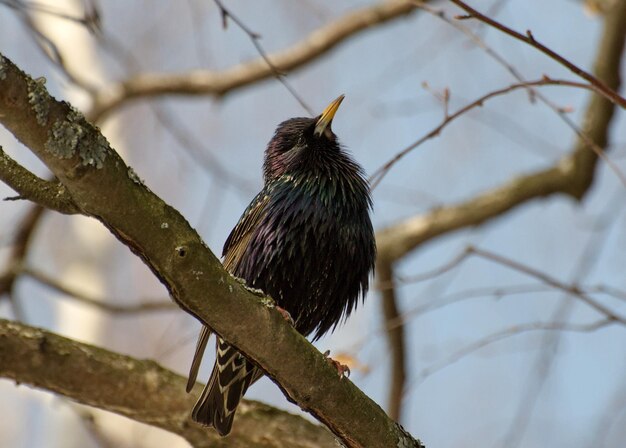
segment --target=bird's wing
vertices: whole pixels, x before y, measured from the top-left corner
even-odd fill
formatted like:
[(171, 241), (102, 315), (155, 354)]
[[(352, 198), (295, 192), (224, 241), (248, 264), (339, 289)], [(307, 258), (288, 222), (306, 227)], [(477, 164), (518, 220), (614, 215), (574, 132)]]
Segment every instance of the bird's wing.
[[(210, 379), (194, 407), (192, 414), (193, 420), (206, 426), (214, 426), (221, 435), (229, 434), (237, 405), (251, 383), (259, 379), (263, 374), (224, 340), (218, 337), (216, 362)], [(269, 202), (269, 196), (264, 190), (258, 194), (245, 211), (237, 224), (228, 237), (223, 248), (224, 266), (227, 271), (235, 273), (244, 255), (252, 237), (259, 224), (265, 216)], [(190, 373), (187, 390), (193, 386), (210, 331), (204, 326), (199, 339), (196, 352)]]
[[(243, 214), (238, 223), (231, 232), (225, 243), (223, 251), (224, 260), (223, 264), (226, 270), (232, 273), (234, 272), (244, 253), (257, 225), (265, 214), (266, 207), (269, 201), (269, 197), (262, 190), (253, 200)], [(187, 393), (193, 388), (208, 340), (212, 332), (207, 327), (203, 326), (197, 344), (188, 379), (187, 388)]]
[(186, 392), (189, 393), (193, 388), (195, 384), (200, 366), (206, 346), (211, 335), (211, 330), (203, 325), (197, 342), (196, 349), (190, 369), (190, 371), (186, 388)]
[(226, 270), (232, 273), (234, 272), (244, 253), (256, 228), (265, 215), (269, 201), (269, 196), (262, 190), (255, 198), (248, 207), (233, 230), (231, 232), (224, 245), (223, 254), (224, 259), (223, 264)]

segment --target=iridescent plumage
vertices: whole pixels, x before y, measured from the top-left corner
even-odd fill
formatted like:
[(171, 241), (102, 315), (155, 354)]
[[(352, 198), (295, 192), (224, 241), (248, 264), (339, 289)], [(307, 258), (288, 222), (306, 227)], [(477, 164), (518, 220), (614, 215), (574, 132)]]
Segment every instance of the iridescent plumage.
[[(264, 165), (264, 187), (247, 208), (225, 243), (223, 252), (225, 268), (235, 276), (245, 279), (249, 286), (261, 289), (273, 298), (279, 306), (291, 314), (297, 330), (316, 339), (331, 330), (354, 310), (359, 300), (367, 292), (369, 278), (375, 259), (374, 233), (369, 215), (371, 204), (369, 188), (362, 169), (342, 148), (330, 128), (330, 123), (343, 97), (339, 97), (317, 118), (293, 118), (280, 124), (266, 149)], [(224, 341), (218, 338), (216, 363), (211, 377), (192, 413), (193, 419), (202, 424), (215, 427), (220, 434), (225, 435), (230, 431), (236, 407), (249, 385), (263, 375), (258, 369)], [(193, 385), (209, 333), (206, 328), (200, 336), (190, 375), (188, 391)]]

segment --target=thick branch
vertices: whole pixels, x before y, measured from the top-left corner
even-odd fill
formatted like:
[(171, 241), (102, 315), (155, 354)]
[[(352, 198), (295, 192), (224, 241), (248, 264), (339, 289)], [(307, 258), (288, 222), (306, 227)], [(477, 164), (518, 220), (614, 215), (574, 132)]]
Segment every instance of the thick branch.
[(424, 242), (449, 232), (471, 226), (475, 226), (500, 215), (530, 200), (551, 195), (555, 193), (569, 193), (574, 183), (576, 173), (570, 156), (556, 167), (533, 174), (521, 177), (493, 190), (478, 196), (466, 202), (433, 210), (424, 215), (419, 215), (408, 219), (377, 232), (377, 242), (379, 255), (394, 261), (403, 257)]
[(77, 112), (66, 104), (50, 98), (42, 85), (32, 80), (6, 59), (0, 59), (0, 122), (41, 159), (63, 184), (83, 213), (98, 219), (147, 264), (167, 288), (176, 302), (228, 341), (270, 375), (288, 397), (325, 424), (349, 447), (380, 446), (417, 446), (421, 445), (385, 414), (379, 407), (348, 380), (340, 380), (326, 358), (276, 312), (269, 298), (259, 298), (226, 272), (219, 261), (181, 215), (144, 186), (136, 175), (110, 146), (104, 137)]
[[(221, 439), (215, 432), (191, 423), (189, 411), (194, 402), (193, 395), (184, 394), (186, 379), (160, 366), (153, 361), (136, 359), (62, 337), (43, 330), (0, 319), (0, 376), (66, 396), (78, 402), (117, 413), (123, 416), (164, 429), (182, 436), (194, 447), (309, 447), (313, 446), (328, 447), (336, 446), (334, 439), (323, 427), (314, 425), (302, 418), (256, 402), (246, 401), (240, 407), (232, 434), (226, 439)], [(202, 387), (197, 384), (196, 393)]]
[(98, 122), (103, 116), (127, 101), (141, 97), (165, 94), (192, 95), (224, 95), (234, 90), (275, 76), (276, 70), (283, 73), (296, 69), (318, 58), (349, 38), (372, 27), (406, 15), (417, 7), (411, 1), (394, 0), (383, 2), (348, 13), (340, 18), (317, 29), (299, 42), (284, 50), (265, 56), (273, 64), (269, 66), (264, 56), (222, 71), (211, 71), (199, 70), (179, 75), (149, 74), (141, 74), (115, 85), (108, 86), (96, 94), (89, 119)]

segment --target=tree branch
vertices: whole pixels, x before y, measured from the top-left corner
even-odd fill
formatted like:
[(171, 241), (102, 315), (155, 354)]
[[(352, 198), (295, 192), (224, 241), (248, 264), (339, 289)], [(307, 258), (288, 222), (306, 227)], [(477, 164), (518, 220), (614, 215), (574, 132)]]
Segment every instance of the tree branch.
[(207, 325), (264, 370), (279, 386), (288, 398), (329, 427), (348, 447), (391, 446), (420, 447), (420, 443), (389, 418), (376, 404), (348, 380), (341, 380), (322, 354), (318, 351), (274, 310), (272, 299), (258, 296), (248, 290), (236, 279), (229, 275), (184, 218), (143, 185), (138, 177), (109, 145), (105, 138), (74, 109), (50, 97), (41, 84), (32, 80), (4, 57), (0, 62), (0, 121), (9, 131), (42, 160), (66, 188), (83, 214), (97, 218), (119, 239), (144, 261), (167, 288), (177, 304)]
[[(453, 113), (449, 114), (446, 107), (444, 118), (441, 123), (425, 135), (402, 150), (379, 168), (371, 175), (370, 180), (372, 188), (376, 188), (393, 166), (409, 153), (428, 140), (439, 136), (445, 127), (446, 127), (454, 121), (473, 109), (482, 107), (486, 101), (509, 93), (516, 90), (545, 86), (563, 86), (579, 88), (593, 91), (597, 91), (594, 85), (565, 80), (553, 79), (545, 76), (541, 79), (532, 81), (526, 81), (513, 84), (506, 87), (489, 92), (462, 107)], [(583, 132), (579, 132), (579, 137), (595, 152), (597, 156), (603, 158), (624, 185), (626, 188), (626, 177), (608, 157), (603, 152), (602, 148), (600, 147)]]
[(31, 206), (17, 227), (18, 231), (13, 239), (12, 246), (6, 262), (7, 267), (0, 277), (0, 297), (7, 295), (12, 305), (15, 318), (22, 321), (25, 317), (18, 301), (14, 294), (14, 288), (17, 280), (16, 267), (21, 266), (26, 258), (36, 230), (45, 210), (42, 206), (37, 204)]
[(16, 276), (23, 275), (29, 277), (43, 285), (56, 291), (64, 295), (77, 302), (82, 303), (109, 313), (117, 315), (176, 310), (177, 308), (174, 303), (165, 299), (155, 300), (145, 300), (132, 304), (119, 304), (120, 300), (98, 298), (74, 289), (62, 283), (41, 271), (26, 267), (22, 267), (14, 271)]
[[(186, 379), (162, 367), (152, 360), (139, 360), (76, 341), (36, 328), (0, 319), (0, 376), (13, 379), (18, 384), (23, 383), (68, 397), (78, 402), (113, 412), (140, 422), (161, 428), (184, 437), (193, 447), (296, 447), (307, 448), (313, 446), (332, 447), (336, 445), (331, 434), (322, 427), (313, 424), (300, 417), (251, 401), (245, 401), (238, 411), (237, 422), (231, 435), (226, 439), (220, 438), (215, 431), (193, 424), (189, 416), (195, 397), (184, 393)], [(201, 385), (196, 385), (196, 394), (201, 389)]]
[(248, 36), (259, 54), (273, 72), (274, 76), (292, 95), (309, 115), (313, 116), (314, 112), (310, 107), (285, 78), (284, 74), (277, 69), (269, 58), (260, 41), (261, 36), (257, 33), (253, 31), (241, 20), (228, 9), (224, 5), (221, 0), (214, 0), (214, 2), (220, 10), (224, 29), (227, 27), (229, 17), (247, 36)]
[(382, 304), (384, 319), (384, 326), (387, 337), (387, 343), (391, 358), (390, 373), (390, 383), (387, 401), (387, 411), (394, 420), (400, 421), (403, 400), (405, 388), (406, 374), (406, 355), (405, 336), (404, 325), (398, 325), (392, 326), (388, 324), (398, 319), (400, 315), (397, 304), (396, 295), (396, 291), (393, 287), (393, 272), (392, 265), (388, 260), (378, 257), (377, 261), (376, 270), (378, 281), (391, 286), (381, 290), (382, 298)]
[(511, 269), (532, 277), (541, 282), (554, 288), (576, 297), (599, 313), (605, 316), (607, 320), (618, 322), (626, 326), (626, 316), (620, 314), (599, 302), (582, 290), (576, 285), (569, 285), (562, 282), (541, 271), (501, 255), (485, 250), (470, 246), (467, 250), (468, 253), (507, 267)]
[[(526, 175), (460, 204), (440, 208), (423, 215), (415, 216), (376, 233), (379, 257), (387, 257), (391, 260), (397, 260), (428, 240), (452, 231), (481, 224), (533, 199), (544, 197), (554, 194), (565, 194), (580, 200), (585, 195), (592, 183), (598, 158), (596, 153), (588, 149), (588, 139), (600, 148), (607, 148), (609, 127), (615, 110), (615, 104), (599, 94), (593, 94), (590, 99), (585, 112), (582, 129), (570, 154), (562, 159), (554, 166), (538, 172)], [(594, 69), (595, 76), (615, 91), (619, 90), (620, 82), (620, 67), (626, 33), (626, 0), (615, 3), (612, 11), (607, 15)]]
[[(593, 94), (587, 107), (582, 132), (577, 131), (577, 139), (571, 153), (562, 159), (554, 166), (519, 178), (460, 204), (438, 208), (424, 215), (416, 216), (377, 232), (379, 274), (385, 288), (383, 292), (383, 310), (386, 320), (386, 328), (390, 346), (395, 350), (404, 350), (404, 341), (397, 341), (399, 333), (392, 330), (402, 327), (402, 318), (398, 311), (392, 280), (393, 276), (393, 264), (425, 242), (449, 232), (477, 225), (503, 215), (507, 212), (531, 200), (559, 193), (581, 199), (592, 184), (598, 159), (607, 145), (609, 128), (615, 109), (615, 103), (598, 94)], [(601, 84), (615, 93), (620, 88), (620, 67), (626, 33), (626, 0), (614, 4), (613, 10), (607, 14), (594, 70), (597, 79), (602, 80)], [(435, 129), (434, 133), (429, 134), (399, 154), (399, 158), (427, 139), (437, 135), (441, 129)], [(402, 378), (395, 359), (403, 359), (403, 354), (392, 352), (396, 371), (391, 375), (396, 379)], [(383, 276), (379, 273), (381, 263), (391, 272)], [(443, 121), (444, 127), (449, 117)]]
[(421, 370), (413, 382), (409, 387), (416, 387), (426, 379), (432, 375), (455, 363), (464, 357), (492, 344), (524, 333), (540, 331), (561, 332), (580, 332), (585, 333), (594, 332), (617, 323), (613, 320), (608, 318), (593, 321), (588, 323), (574, 324), (567, 322), (550, 321), (548, 322), (534, 322), (516, 325), (490, 334), (464, 346), (440, 360)]
[[(275, 72), (284, 73), (297, 69), (308, 63), (313, 61), (360, 32), (385, 23), (408, 14), (417, 7), (410, 0), (386, 1), (348, 13), (334, 21), (319, 28), (300, 41), (286, 49), (221, 71), (212, 71), (200, 70), (178, 75), (150, 74), (141, 74), (116, 84), (110, 85), (96, 93), (92, 110), (89, 116), (90, 121), (99, 121), (107, 114), (127, 101), (142, 97), (166, 94), (191, 95), (224, 95), (234, 90), (275, 76)], [(271, 66), (266, 62), (271, 60)]]
[(0, 147), (0, 179), (20, 194), (19, 199), (25, 199), (30, 200), (47, 208), (66, 214), (76, 214), (78, 210), (63, 185), (58, 182), (52, 182), (41, 179), (19, 164), (15, 161), (3, 151), (2, 147)]
[(456, 18), (461, 19), (475, 18), (504, 33), (535, 48), (588, 82), (597, 87), (600, 94), (604, 96), (609, 100), (623, 108), (626, 108), (626, 98), (621, 97), (613, 87), (603, 81), (601, 77), (595, 76), (579, 67), (554, 51), (537, 41), (530, 30), (526, 30), (526, 36), (520, 33), (483, 14), (472, 8), (461, 0), (449, 0), (453, 3), (467, 12), (468, 16), (460, 16)]

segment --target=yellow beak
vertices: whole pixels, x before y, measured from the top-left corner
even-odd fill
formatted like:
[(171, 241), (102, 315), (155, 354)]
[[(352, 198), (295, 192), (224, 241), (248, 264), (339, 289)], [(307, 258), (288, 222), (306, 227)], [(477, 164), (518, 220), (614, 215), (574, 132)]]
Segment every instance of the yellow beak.
[(324, 110), (321, 115), (317, 122), (315, 127), (314, 134), (320, 137), (324, 132), (330, 125), (339, 107), (345, 96), (342, 94), (328, 105)]

